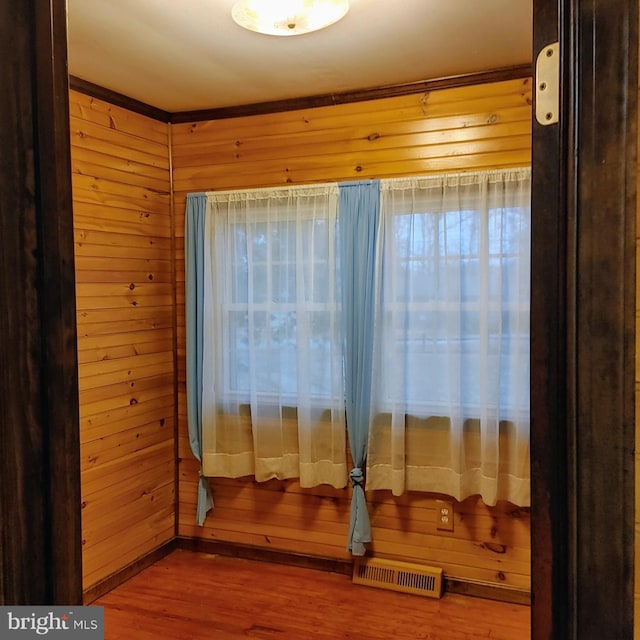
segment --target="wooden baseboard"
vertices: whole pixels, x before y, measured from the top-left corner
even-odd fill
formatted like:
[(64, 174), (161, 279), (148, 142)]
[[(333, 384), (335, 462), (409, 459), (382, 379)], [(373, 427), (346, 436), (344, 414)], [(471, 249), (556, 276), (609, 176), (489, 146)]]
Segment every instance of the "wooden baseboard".
[(83, 593), (83, 605), (89, 604), (147, 568), (167, 555), (177, 547), (177, 540), (174, 538), (166, 543), (133, 562), (87, 589)]
[(530, 606), (531, 602), (531, 595), (530, 591), (497, 585), (471, 582), (452, 578), (445, 577), (445, 592), (454, 593), (470, 596)]
[[(178, 548), (191, 551), (290, 565), (338, 573), (351, 576), (353, 569), (353, 561), (279, 551), (247, 545), (194, 538), (180, 537), (175, 540)], [(495, 585), (470, 582), (445, 577), (445, 592), (454, 593), (517, 604), (530, 605), (530, 592), (528, 591)]]
[(296, 566), (338, 573), (351, 576), (352, 572), (353, 561), (345, 560), (268, 549), (246, 545), (193, 538), (180, 537), (176, 540), (178, 548), (193, 551), (267, 562)]
[[(161, 559), (176, 549), (181, 549), (191, 551), (301, 567), (351, 576), (353, 569), (353, 561), (262, 548), (234, 543), (183, 537), (178, 537), (168, 542), (84, 591), (83, 596), (83, 604), (89, 604)], [(445, 592), (525, 605), (531, 605), (531, 595), (529, 591), (489, 584), (477, 583), (445, 577)]]

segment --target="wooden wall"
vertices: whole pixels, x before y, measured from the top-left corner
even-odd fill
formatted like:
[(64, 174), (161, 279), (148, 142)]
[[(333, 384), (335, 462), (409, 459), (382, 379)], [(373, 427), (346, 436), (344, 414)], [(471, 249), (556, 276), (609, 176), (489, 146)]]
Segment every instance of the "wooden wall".
[(70, 95), (70, 111), (77, 305), (83, 533), (83, 585), (85, 590), (172, 538), (175, 532), (175, 455), (174, 280), (169, 145), (169, 126), (72, 91)]
[[(634, 574), (634, 640), (640, 640), (640, 448), (638, 444), (640, 440), (640, 164), (639, 164), (637, 189), (638, 193), (636, 227), (636, 359), (635, 389), (636, 409), (635, 495), (635, 553)], [(640, 125), (638, 131), (638, 148), (640, 151)], [(640, 88), (638, 97), (640, 105)]]
[[(179, 455), (179, 535), (345, 559), (349, 558), (345, 548), (349, 514), (350, 491), (322, 487), (303, 491), (295, 481), (256, 483), (249, 479), (211, 479), (216, 506), (201, 529), (194, 524), (198, 467), (190, 453), (186, 431), (184, 321), (184, 202), (187, 192), (381, 177), (530, 165), (531, 136), (530, 80), (524, 79), (365, 102), (243, 118), (173, 125), (171, 130), (174, 186), (177, 292)], [(374, 541), (370, 548), (375, 555), (430, 563), (444, 568), (447, 577), (526, 590), (530, 588), (530, 531), (528, 511), (505, 504), (490, 509), (474, 498), (455, 505), (454, 532), (441, 532), (436, 529), (437, 496), (416, 494), (393, 498), (389, 492), (380, 491), (368, 494)]]
[[(635, 462), (635, 552), (634, 575), (634, 640), (640, 640), (640, 450), (637, 443), (636, 445)], [(636, 409), (636, 442), (640, 444), (640, 208), (639, 206), (636, 222), (636, 266), (637, 279), (636, 294), (636, 362), (635, 387)], [(639, 172), (638, 192), (640, 196), (640, 174)], [(638, 143), (640, 149), (640, 137)]]

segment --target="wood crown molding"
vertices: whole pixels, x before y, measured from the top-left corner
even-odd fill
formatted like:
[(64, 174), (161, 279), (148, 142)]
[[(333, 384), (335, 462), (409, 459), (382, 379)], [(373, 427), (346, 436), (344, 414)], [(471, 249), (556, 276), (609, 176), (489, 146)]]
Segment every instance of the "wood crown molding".
[(170, 122), (172, 114), (168, 112), (138, 100), (95, 84), (74, 76), (69, 76), (69, 88), (94, 98), (105, 101), (112, 105), (123, 108), (147, 117), (166, 123)]
[(71, 89), (162, 122), (183, 123), (225, 119), (337, 105), (421, 93), (434, 90), (518, 79), (532, 76), (532, 67), (528, 64), (487, 71), (409, 83), (364, 89), (333, 94), (326, 94), (259, 103), (171, 113), (135, 99), (73, 76), (69, 77), (69, 85)]

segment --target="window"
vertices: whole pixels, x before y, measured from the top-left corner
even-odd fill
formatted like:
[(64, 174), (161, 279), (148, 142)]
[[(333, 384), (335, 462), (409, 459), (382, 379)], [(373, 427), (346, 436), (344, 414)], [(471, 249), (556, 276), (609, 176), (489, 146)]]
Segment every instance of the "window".
[(378, 418), (369, 438), (368, 488), (390, 488), (396, 495), (410, 489), (445, 493), (460, 499), (479, 492), (489, 505), (501, 498), (528, 505), (529, 398), (530, 216), (528, 170), (514, 170), (382, 182), (381, 215), (383, 227), (382, 256), (379, 269), (380, 288), (374, 364), (374, 414)]
[[(445, 493), (459, 499), (479, 493), (488, 505), (502, 498), (523, 506), (529, 504), (529, 246), (530, 242), (529, 169), (511, 169), (478, 173), (389, 180), (369, 184), (368, 199), (343, 199), (349, 185), (326, 185), (207, 194), (207, 214), (203, 229), (202, 454), (204, 475), (255, 475), (256, 479), (299, 477), (302, 487), (325, 483), (340, 487), (347, 483), (345, 406), (350, 407), (349, 361), (367, 353), (372, 359), (365, 377), (368, 433), (367, 488)], [(339, 208), (374, 209), (376, 231), (371, 237), (370, 260), (343, 248), (348, 219)], [(373, 284), (370, 311), (343, 293), (341, 279), (362, 279)], [(371, 344), (353, 344), (360, 334), (345, 331), (344, 319), (355, 315), (371, 329)], [(360, 232), (351, 227), (352, 241), (357, 244)], [(366, 452), (367, 433), (357, 447)]]
[[(333, 240), (335, 221), (327, 218), (300, 221), (278, 219), (276, 210), (274, 220), (233, 222), (220, 231), (222, 243), (228, 244), (230, 268), (224, 270), (225, 286), (221, 302), (226, 320), (223, 324), (225, 350), (229, 355), (223, 374), (226, 397), (236, 396), (248, 403), (252, 393), (266, 400), (270, 397), (289, 397), (293, 403), (300, 385), (308, 384), (309, 395), (325, 406), (341, 402), (342, 395), (332, 383), (331, 372), (341, 368), (340, 355), (334, 345), (337, 320), (336, 273), (335, 265), (329, 263), (329, 245)], [(297, 335), (303, 331), (308, 339), (307, 350), (303, 353)], [(309, 367), (309, 380), (299, 375), (299, 367)]]
[(326, 483), (342, 488), (347, 483), (344, 389), (335, 244), (338, 190), (336, 185), (209, 194), (205, 240), (205, 295), (203, 391), (207, 410), (203, 412), (203, 467), (205, 475), (254, 475), (258, 479), (299, 477), (302, 487)]
[[(391, 390), (400, 385), (407, 413), (424, 414), (456, 402), (467, 417), (478, 417), (484, 394), (481, 387), (491, 385), (498, 393), (485, 396), (493, 404), (502, 406), (506, 413), (510, 409), (528, 412), (529, 390), (528, 375), (513, 375), (511, 361), (515, 356), (522, 365), (526, 365), (529, 353), (529, 286), (520, 280), (529, 273), (520, 266), (528, 259), (529, 213), (527, 208), (512, 207), (503, 209), (408, 213), (391, 213), (388, 221), (383, 268), (383, 300), (382, 321), (385, 329), (381, 336), (385, 344), (388, 362), (405, 362), (406, 368), (400, 377), (392, 365), (384, 368), (385, 382), (382, 387), (391, 403)], [(460, 381), (452, 387), (449, 371), (460, 366)], [(477, 374), (481, 371), (491, 372), (492, 380)]]

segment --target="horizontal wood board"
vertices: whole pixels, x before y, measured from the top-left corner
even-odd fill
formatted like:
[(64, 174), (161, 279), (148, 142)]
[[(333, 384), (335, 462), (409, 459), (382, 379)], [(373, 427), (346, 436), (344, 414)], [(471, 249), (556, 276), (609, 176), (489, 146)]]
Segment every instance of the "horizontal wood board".
[[(174, 183), (179, 461), (179, 535), (339, 559), (350, 558), (345, 548), (349, 517), (350, 489), (340, 490), (324, 487), (301, 489), (296, 481), (256, 483), (251, 478), (210, 480), (216, 505), (202, 528), (194, 524), (198, 466), (191, 454), (186, 433), (184, 315), (184, 212), (187, 193), (194, 192), (464, 171), (530, 165), (531, 141), (531, 89), (529, 77), (515, 80), (441, 90), (389, 98), (279, 113), (171, 125), (171, 141)], [(506, 504), (488, 507), (475, 497), (454, 505), (454, 532), (443, 532), (436, 528), (437, 500), (443, 496), (411, 494), (395, 498), (388, 492), (370, 492), (368, 496), (374, 540), (369, 549), (375, 555), (442, 566), (450, 579), (528, 590), (530, 586), (530, 524), (528, 511)]]
[(78, 339), (82, 506), (83, 584), (85, 592), (173, 538), (175, 530), (175, 475), (174, 258), (172, 254), (172, 211), (168, 125), (71, 90), (70, 113)]

